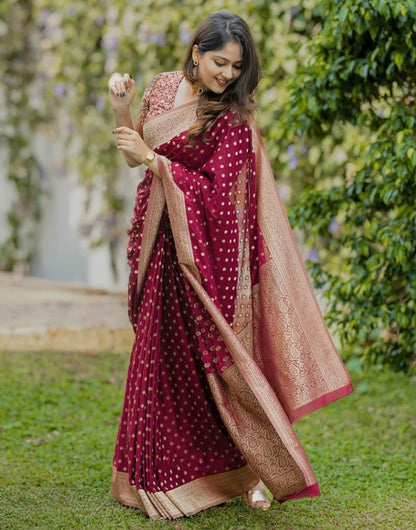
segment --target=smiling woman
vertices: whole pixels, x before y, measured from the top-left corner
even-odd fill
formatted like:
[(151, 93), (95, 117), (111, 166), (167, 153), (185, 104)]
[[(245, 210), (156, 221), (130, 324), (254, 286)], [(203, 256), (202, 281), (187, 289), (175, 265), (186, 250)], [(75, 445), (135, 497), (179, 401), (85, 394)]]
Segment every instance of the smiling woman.
[(274, 180), (253, 115), (255, 91), (261, 74), (256, 50), (247, 24), (238, 16), (223, 12), (208, 17), (195, 32), (185, 59), (183, 72), (162, 73), (155, 77), (145, 91), (135, 127), (128, 109), (135, 95), (135, 83), (128, 74), (112, 83), (110, 97), (116, 120), (117, 145), (131, 167), (144, 163), (148, 166), (145, 179), (138, 186), (128, 248), (130, 270), (129, 295), (129, 315), (135, 334), (113, 464), (112, 494), (123, 504), (138, 507), (153, 518), (174, 518), (192, 514), (242, 494), (246, 505), (263, 510), (271, 507), (263, 482), (278, 501), (319, 495), (316, 478), (291, 425), (295, 420), (352, 391), (350, 379), (327, 331), (276, 190)]
[(198, 79), (199, 87), (203, 90), (209, 90), (217, 94), (223, 93), (225, 89), (238, 79), (241, 75), (242, 63), (242, 54), (241, 47), (238, 43), (230, 41), (219, 52), (215, 51), (201, 53), (198, 45), (194, 45), (192, 49), (193, 65), (198, 68)]

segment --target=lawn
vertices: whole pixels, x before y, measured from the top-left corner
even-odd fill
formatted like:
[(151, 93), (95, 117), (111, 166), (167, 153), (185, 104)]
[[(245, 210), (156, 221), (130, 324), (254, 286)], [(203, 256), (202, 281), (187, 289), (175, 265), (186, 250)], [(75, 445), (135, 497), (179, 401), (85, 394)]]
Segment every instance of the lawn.
[(283, 504), (274, 503), (268, 512), (252, 511), (236, 499), (186, 519), (151, 522), (136, 510), (120, 506), (109, 493), (112, 454), (122, 399), (128, 356), (124, 348), (122, 353), (105, 351), (2, 351), (0, 357), (0, 528), (5, 529), (124, 529), (171, 528), (177, 530), (195, 528), (199, 530), (280, 529), (416, 529), (416, 464), (415, 451), (416, 429), (416, 380), (404, 375), (378, 372), (365, 373), (351, 365), (356, 390), (354, 394), (308, 417), (297, 424), (296, 429), (320, 481), (322, 496)]

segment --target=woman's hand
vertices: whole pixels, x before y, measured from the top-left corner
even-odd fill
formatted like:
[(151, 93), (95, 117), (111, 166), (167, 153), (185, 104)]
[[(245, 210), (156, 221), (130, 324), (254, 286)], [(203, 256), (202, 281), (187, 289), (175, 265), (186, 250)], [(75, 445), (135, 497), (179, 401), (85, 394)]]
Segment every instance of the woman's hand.
[[(115, 128), (114, 132), (117, 136), (116, 143), (117, 147), (123, 154), (127, 162), (130, 167), (135, 167), (144, 163), (146, 155), (148, 154), (150, 150), (143, 140), (139, 133), (133, 129), (123, 126)], [(160, 176), (159, 171), (157, 158), (157, 154), (153, 161), (147, 164), (155, 175)]]
[(109, 90), (110, 102), (114, 111), (125, 109), (128, 109), (134, 99), (136, 93), (135, 82), (130, 74), (126, 73), (123, 77), (120, 73), (113, 73), (109, 80)]
[(143, 163), (146, 155), (150, 150), (143, 140), (139, 133), (132, 129), (125, 126), (114, 128), (114, 132), (117, 136), (116, 143), (118, 149), (122, 151), (128, 161), (135, 162), (135, 165), (139, 165)]

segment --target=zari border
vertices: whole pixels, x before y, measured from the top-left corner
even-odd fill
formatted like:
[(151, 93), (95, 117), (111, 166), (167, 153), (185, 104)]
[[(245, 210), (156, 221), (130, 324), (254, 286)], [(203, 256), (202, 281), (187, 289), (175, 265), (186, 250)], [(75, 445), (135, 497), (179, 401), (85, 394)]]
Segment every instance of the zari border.
[(201, 284), (201, 278), (199, 270), (195, 263), (188, 224), (183, 221), (186, 219), (186, 209), (184, 195), (174, 182), (171, 176), (172, 174), (170, 161), (164, 157), (158, 157), (158, 167), (164, 187), (166, 200), (168, 205), (169, 215), (177, 253), (178, 260), (181, 266), (186, 266), (188, 274), (190, 271), (196, 279), (199, 285)]
[(186, 104), (176, 107), (160, 115), (145, 121), (143, 128), (143, 136), (146, 143), (152, 150), (170, 140), (179, 134), (187, 130), (191, 124), (195, 121), (197, 104), (194, 101)]
[(152, 181), (149, 198), (143, 230), (141, 254), (138, 264), (137, 277), (137, 294), (141, 292), (149, 265), (152, 253), (156, 240), (160, 222), (163, 212), (166, 203), (162, 184), (159, 178), (154, 177)]
[(185, 516), (189, 516), (208, 508), (217, 505), (242, 494), (256, 484), (258, 479), (247, 465), (235, 470), (202, 477), (172, 490), (165, 492), (161, 491), (152, 493), (141, 490), (137, 490), (135, 486), (130, 483), (128, 473), (118, 471), (113, 466), (111, 493), (122, 504), (140, 509), (152, 519), (173, 519)]
[(277, 406), (267, 394), (263, 397), (269, 401), (269, 408), (274, 412), (273, 422), (266, 412), (235, 364), (221, 374), (208, 374), (207, 379), (221, 417), (229, 433), (252, 469), (263, 481), (278, 501), (285, 499), (316, 486), (319, 495), (319, 489), (314, 475), (307, 463), (306, 457), (283, 410)]
[[(260, 227), (267, 246), (270, 252), (273, 264), (279, 277), (280, 282), (290, 289), (289, 296), (295, 310), (299, 324), (303, 327), (304, 336), (308, 342), (314, 366), (318, 371), (325, 382), (327, 398), (323, 397), (315, 399), (312, 403), (298, 406), (290, 411), (289, 415), (292, 421), (296, 421), (305, 415), (330, 402), (347, 395), (353, 391), (351, 380), (334, 344), (324, 320), (302, 258), (276, 187), (272, 170), (258, 129), (254, 124), (252, 128), (253, 136), (253, 144), (256, 160), (256, 170), (258, 181), (258, 199), (261, 206), (258, 212), (258, 218)], [(276, 212), (272, 217), (270, 211)], [(311, 330), (319, 330), (319, 332), (311, 332)]]
[[(141, 254), (138, 266), (137, 277), (137, 293), (141, 292), (150, 261), (151, 256), (157, 236), (160, 221), (166, 202), (165, 194), (161, 179), (154, 176), (152, 182), (146, 216), (144, 223)], [(161, 115), (146, 121), (144, 125), (144, 138), (148, 146), (153, 149), (169, 140), (173, 137), (188, 129), (195, 119), (196, 104), (193, 102), (172, 109)], [(170, 168), (170, 163), (165, 157), (159, 156), (158, 159), (160, 171), (169, 172)], [(173, 187), (172, 191), (175, 195), (174, 201), (183, 201), (183, 196)], [(189, 234), (184, 234), (184, 240), (187, 240)], [(165, 124), (168, 119), (169, 125)]]

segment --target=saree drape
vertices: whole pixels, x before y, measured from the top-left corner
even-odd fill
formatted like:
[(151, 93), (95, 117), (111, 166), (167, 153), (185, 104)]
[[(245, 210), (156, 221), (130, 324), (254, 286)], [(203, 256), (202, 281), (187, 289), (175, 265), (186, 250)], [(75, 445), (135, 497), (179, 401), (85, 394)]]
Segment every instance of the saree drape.
[(211, 128), (204, 143), (199, 138), (191, 148), (185, 133), (196, 117), (196, 103), (172, 107), (181, 73), (170, 73), (155, 78), (144, 95), (138, 128), (148, 145), (158, 153), (159, 178), (148, 169), (144, 181), (139, 185), (129, 238), (128, 257), (131, 270), (129, 288), (129, 315), (136, 334), (126, 384), (126, 394), (114, 455), (112, 493), (122, 503), (139, 508), (153, 518), (172, 518), (189, 515), (243, 493), (261, 478), (278, 501), (320, 494), (316, 479), (291, 423), (316, 409), (351, 392), (352, 384), (327, 330), (279, 196), (261, 138), (255, 124), (237, 123), (231, 111), (219, 118)]

